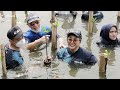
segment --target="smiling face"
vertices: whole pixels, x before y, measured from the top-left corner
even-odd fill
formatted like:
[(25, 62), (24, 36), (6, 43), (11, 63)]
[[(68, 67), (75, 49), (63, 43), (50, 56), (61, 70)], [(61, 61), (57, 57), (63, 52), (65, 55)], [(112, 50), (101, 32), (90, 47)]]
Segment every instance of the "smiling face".
[(79, 49), (81, 40), (75, 36), (74, 35), (70, 35), (67, 39), (68, 46), (72, 52), (74, 52), (78, 50)]
[(118, 32), (116, 28), (114, 27), (113, 26), (110, 30), (109, 34), (109, 38), (112, 40), (116, 40), (117, 38)]

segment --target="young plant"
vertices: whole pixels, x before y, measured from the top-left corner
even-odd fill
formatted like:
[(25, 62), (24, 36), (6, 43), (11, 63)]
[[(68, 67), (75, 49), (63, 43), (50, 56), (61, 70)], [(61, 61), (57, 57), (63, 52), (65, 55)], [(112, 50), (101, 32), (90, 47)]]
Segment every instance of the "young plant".
[(60, 24), (61, 23), (57, 20), (54, 24), (53, 22), (53, 25), (58, 27)]
[(108, 50), (105, 50), (105, 53), (103, 53), (104, 57), (107, 58), (109, 58), (107, 57), (111, 54), (111, 50), (109, 53)]

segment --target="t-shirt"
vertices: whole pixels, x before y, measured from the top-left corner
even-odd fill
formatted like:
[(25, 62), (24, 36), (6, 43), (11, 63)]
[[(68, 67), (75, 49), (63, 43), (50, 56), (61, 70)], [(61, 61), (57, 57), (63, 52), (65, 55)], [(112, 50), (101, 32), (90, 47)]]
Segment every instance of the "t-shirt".
[(19, 66), (23, 64), (24, 61), (21, 55), (20, 51), (14, 50), (9, 48), (8, 45), (9, 44), (5, 45), (5, 50), (6, 64), (6, 68), (9, 69), (14, 69), (14, 68)]
[(61, 59), (66, 62), (69, 63), (69, 64), (77, 61), (77, 62), (81, 62), (85, 64), (95, 64), (97, 61), (96, 57), (90, 52), (80, 47), (75, 53), (72, 53), (68, 47), (67, 48), (63, 48), (58, 51), (57, 53), (58, 59)]

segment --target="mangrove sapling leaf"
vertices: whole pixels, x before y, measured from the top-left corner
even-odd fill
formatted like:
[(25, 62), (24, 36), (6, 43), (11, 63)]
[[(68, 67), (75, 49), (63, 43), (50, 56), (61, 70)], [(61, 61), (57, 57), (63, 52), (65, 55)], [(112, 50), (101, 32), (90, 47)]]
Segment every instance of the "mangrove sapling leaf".
[(107, 58), (108, 58), (109, 54), (110, 56), (111, 50), (109, 53), (108, 50), (105, 50), (105, 53), (103, 53), (104, 57)]
[(2, 58), (0, 54), (0, 62)]

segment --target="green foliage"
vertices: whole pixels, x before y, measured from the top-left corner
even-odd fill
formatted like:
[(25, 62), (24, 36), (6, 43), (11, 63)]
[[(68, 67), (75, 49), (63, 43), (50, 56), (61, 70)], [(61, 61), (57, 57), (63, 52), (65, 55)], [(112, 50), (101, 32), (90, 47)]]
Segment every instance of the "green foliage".
[(0, 62), (2, 59), (1, 54), (0, 56)]
[(47, 33), (50, 32), (50, 29), (46, 29), (45, 25), (44, 27), (43, 25), (42, 28), (46, 34)]
[(105, 57), (105, 58), (109, 58), (107, 57), (111, 54), (111, 50), (109, 53), (108, 50), (105, 50), (105, 53), (103, 53)]
[(57, 20), (54, 24), (53, 22), (53, 25), (58, 27), (60, 24), (61, 23)]
[(97, 19), (93, 17), (92, 20), (93, 23), (96, 23)]

